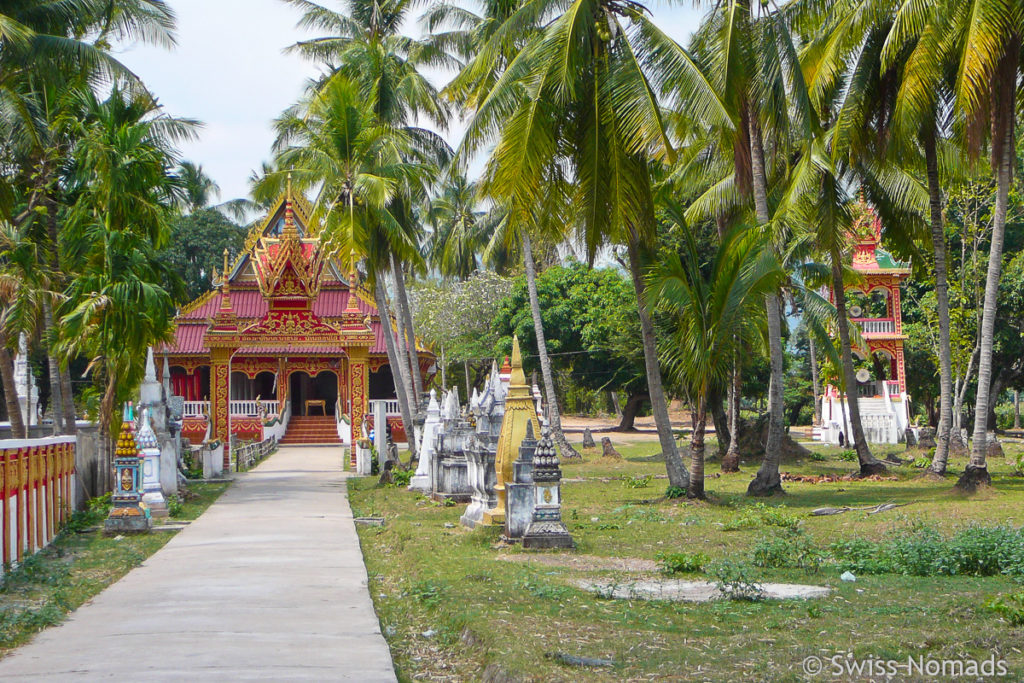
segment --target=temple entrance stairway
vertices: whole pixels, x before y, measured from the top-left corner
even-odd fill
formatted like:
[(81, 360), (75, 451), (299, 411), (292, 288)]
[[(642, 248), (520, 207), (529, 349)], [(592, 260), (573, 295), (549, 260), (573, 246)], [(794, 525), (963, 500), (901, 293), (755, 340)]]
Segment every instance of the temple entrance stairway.
[(280, 442), (283, 445), (338, 444), (342, 443), (337, 431), (337, 424), (334, 416), (294, 416), (290, 418), (287, 430)]

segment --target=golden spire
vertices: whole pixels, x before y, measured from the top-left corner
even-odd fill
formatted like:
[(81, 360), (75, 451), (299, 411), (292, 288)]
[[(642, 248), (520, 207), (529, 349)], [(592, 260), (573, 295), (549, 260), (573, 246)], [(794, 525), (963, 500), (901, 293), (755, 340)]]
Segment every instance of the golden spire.
[(290, 171), (287, 175), (285, 202), (285, 212), (284, 217), (285, 223), (282, 235), (282, 239), (292, 238), (296, 238), (298, 235), (295, 224), (293, 208), (292, 187), (292, 175)]

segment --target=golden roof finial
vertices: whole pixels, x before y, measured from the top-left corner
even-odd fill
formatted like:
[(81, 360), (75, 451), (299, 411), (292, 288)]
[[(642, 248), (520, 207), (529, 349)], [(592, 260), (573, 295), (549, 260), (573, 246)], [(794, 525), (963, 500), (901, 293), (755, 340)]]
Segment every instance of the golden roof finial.
[(526, 382), (522, 364), (522, 359), (518, 337), (514, 334), (511, 364), (510, 386), (525, 386)]
[(289, 170), (287, 177), (285, 200), (284, 228), (282, 238), (292, 238), (297, 237), (297, 232), (294, 219), (292, 195), (292, 175)]

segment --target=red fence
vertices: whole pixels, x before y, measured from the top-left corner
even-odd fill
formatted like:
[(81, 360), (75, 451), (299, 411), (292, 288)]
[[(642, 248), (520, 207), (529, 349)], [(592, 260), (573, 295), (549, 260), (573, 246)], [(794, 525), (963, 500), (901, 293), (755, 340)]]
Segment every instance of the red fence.
[(2, 536), (2, 560), (5, 567), (31, 555), (52, 541), (74, 508), (75, 436), (25, 440), (0, 440), (0, 532)]

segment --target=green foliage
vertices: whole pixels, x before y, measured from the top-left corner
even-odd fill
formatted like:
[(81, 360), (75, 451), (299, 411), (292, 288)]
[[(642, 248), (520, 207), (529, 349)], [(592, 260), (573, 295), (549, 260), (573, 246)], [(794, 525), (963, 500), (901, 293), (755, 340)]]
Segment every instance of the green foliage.
[(700, 573), (710, 561), (709, 557), (703, 553), (691, 553), (682, 552), (678, 553), (671, 553), (659, 554), (657, 558), (659, 562), (659, 571), (666, 575), (673, 575), (687, 573)]
[(106, 518), (112, 505), (110, 492), (101, 496), (89, 499), (86, 504), (86, 509), (73, 512), (64, 529), (70, 533), (79, 533), (100, 523)]
[(709, 572), (715, 579), (716, 586), (721, 594), (731, 600), (744, 601), (757, 601), (764, 598), (763, 590), (751, 577), (751, 568), (745, 563), (733, 560), (723, 559), (710, 567)]
[(856, 450), (851, 449), (844, 449), (836, 456), (839, 460), (847, 462), (858, 462), (858, 458)]
[[(630, 393), (646, 391), (646, 381), (642, 350), (638, 342), (640, 331), (632, 285), (620, 272), (610, 268), (589, 268), (584, 264), (572, 262), (568, 266), (556, 265), (539, 272), (536, 282), (545, 338), (554, 371), (565, 375), (573, 387), (597, 391), (614, 390)], [(510, 293), (501, 301), (493, 321), (493, 327), (499, 336), (493, 354), (504, 355), (510, 353), (513, 333), (518, 335), (524, 357), (524, 366), (527, 373), (539, 368), (535, 333), (525, 275), (515, 278)]]
[(170, 517), (177, 517), (182, 513), (184, 506), (177, 495), (170, 495), (167, 500), (168, 513)]
[(623, 487), (633, 489), (647, 488), (653, 479), (653, 475), (649, 474), (645, 475), (625, 475), (621, 478)]
[(415, 283), (410, 290), (416, 332), (439, 353), (444, 348), (446, 363), (490, 357), (500, 334), (500, 326), (493, 324), (513, 286), (511, 280), (488, 271), (482, 271), (473, 274), (464, 281), (427, 281)]
[(725, 523), (722, 530), (729, 531), (757, 528), (767, 526), (778, 527), (788, 529), (796, 529), (801, 521), (798, 517), (788, 512), (783, 504), (775, 508), (760, 502), (741, 508), (737, 516)]
[(819, 451), (811, 451), (808, 456), (808, 460), (815, 462), (823, 462), (828, 460), (827, 456), (823, 453)]
[(932, 459), (926, 455), (922, 455), (915, 458), (912, 463), (912, 466), (920, 469), (929, 467), (932, 463)]
[(824, 555), (801, 529), (794, 529), (761, 537), (755, 544), (751, 552), (751, 561), (755, 566), (765, 568), (797, 568), (817, 571), (825, 559)]
[(391, 480), (390, 486), (399, 487), (404, 488), (408, 486), (414, 473), (414, 470), (393, 469), (391, 472)]
[(423, 605), (430, 608), (438, 606), (444, 597), (446, 590), (446, 585), (439, 582), (428, 580), (420, 580), (413, 584), (412, 588), (408, 593), (414, 600)]
[(1024, 626), (1024, 591), (1016, 591), (1018, 592), (1002, 595), (994, 596), (985, 602), (985, 607), (1005, 618), (1012, 626)]
[(247, 230), (230, 220), (214, 209), (202, 209), (189, 214), (175, 218), (171, 224), (171, 237), (168, 245), (161, 255), (184, 280), (188, 299), (193, 299), (213, 288), (212, 279), (214, 270), (220, 272), (223, 268), (223, 251), (229, 251), (229, 262), (233, 263), (244, 247)]
[(686, 495), (686, 491), (684, 488), (676, 486), (669, 486), (666, 490), (665, 497), (671, 499), (681, 498)]
[(990, 526), (968, 526), (946, 537), (929, 525), (918, 523), (892, 533), (886, 540), (877, 541), (855, 538), (837, 541), (829, 545), (828, 554), (839, 570), (867, 574), (882, 574), (889, 573), (922, 576), (960, 575), (989, 576), (1001, 574), (1024, 579), (1024, 529), (1004, 525)]

